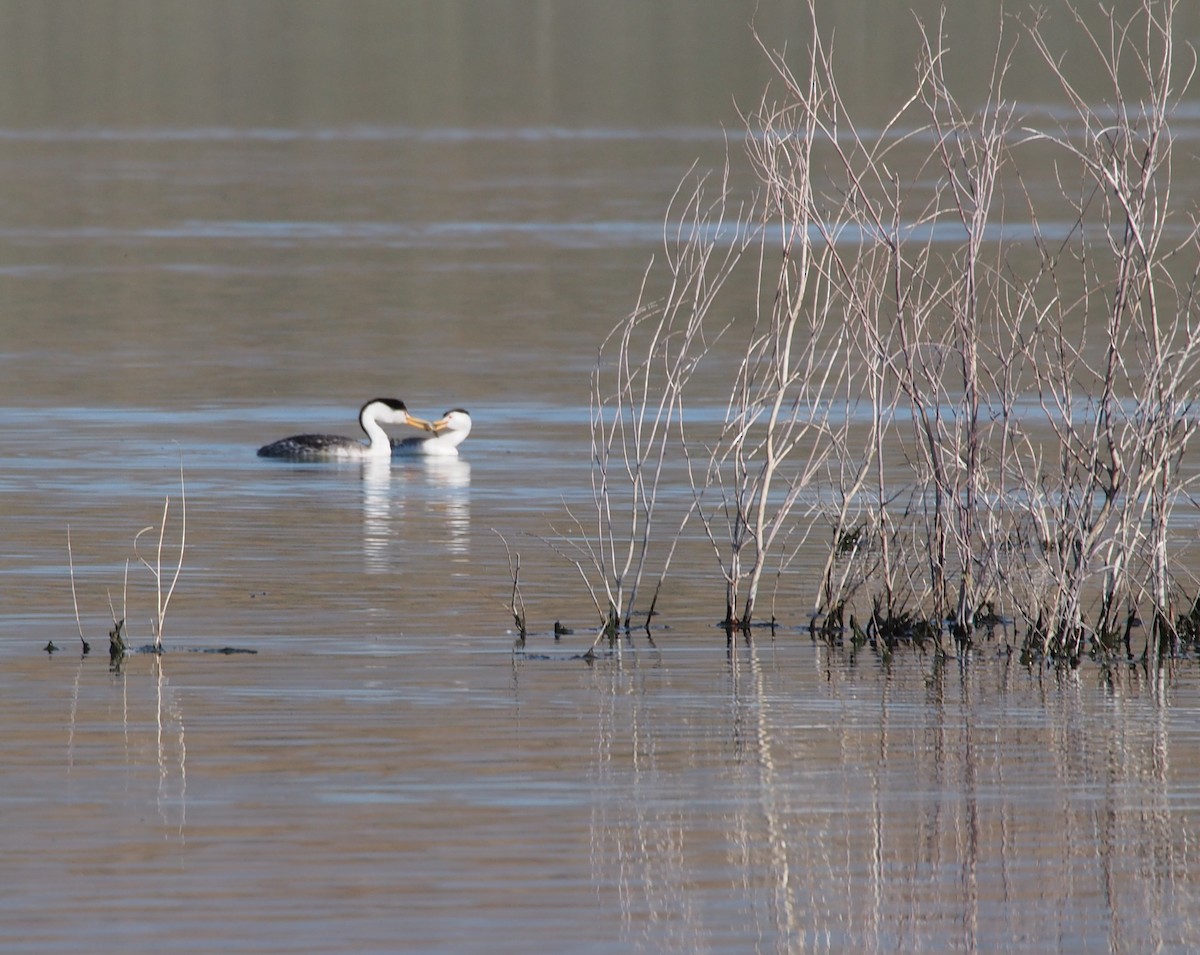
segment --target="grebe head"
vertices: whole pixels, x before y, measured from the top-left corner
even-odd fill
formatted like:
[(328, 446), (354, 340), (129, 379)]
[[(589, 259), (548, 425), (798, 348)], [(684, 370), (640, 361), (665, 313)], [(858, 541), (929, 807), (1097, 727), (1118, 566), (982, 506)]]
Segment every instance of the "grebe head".
[(386, 424), (406, 424), (429, 431), (435, 428), (432, 423), (414, 416), (409, 413), (403, 401), (387, 398), (374, 398), (364, 404), (360, 410), (360, 422), (365, 430), (369, 431), (367, 424), (368, 420)]
[(447, 432), (451, 432), (457, 435), (461, 435), (460, 441), (466, 438), (471, 429), (472, 421), (469, 412), (461, 408), (455, 408), (445, 412), (439, 420), (431, 423), (430, 428), (436, 435), (440, 436)]
[(471, 430), (471, 417), (465, 409), (455, 408), (444, 413), (440, 419), (431, 423), (429, 430), (433, 431), (433, 437), (424, 447), (425, 453), (456, 454), (458, 446), (467, 438)]

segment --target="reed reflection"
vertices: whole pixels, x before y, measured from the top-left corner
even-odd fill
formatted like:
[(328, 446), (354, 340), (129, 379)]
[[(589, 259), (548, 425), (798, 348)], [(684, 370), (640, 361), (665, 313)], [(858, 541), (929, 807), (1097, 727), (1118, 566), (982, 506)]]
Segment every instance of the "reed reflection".
[[(591, 859), (597, 891), (616, 893), (625, 941), (656, 950), (703, 950), (728, 938), (753, 939), (756, 951), (997, 951), (1013, 938), (1070, 939), (1069, 949), (1188, 950), (1200, 937), (1189, 859), (1190, 804), (1171, 789), (1175, 764), (1188, 758), (1171, 733), (1161, 692), (1132, 678), (1109, 694), (1072, 674), (1046, 684), (972, 658), (915, 659), (872, 674), (866, 661), (851, 669), (839, 651), (818, 651), (824, 684), (786, 672), (773, 646), (747, 643), (729, 654), (723, 705), (676, 674), (655, 672), (633, 653), (600, 661), (594, 670), (597, 712), (592, 778), (600, 792), (591, 816)], [(1113, 731), (1096, 734), (1098, 721)]]
[[(124, 665), (111, 667), (110, 693), (119, 695), (119, 700), (104, 698), (95, 710), (80, 701), (80, 679), (90, 658), (82, 655), (76, 672), (67, 724), (66, 759), (68, 772), (80, 771), (89, 779), (99, 766), (121, 765), (126, 773), (125, 798), (135, 803), (149, 803), (149, 794), (140, 788), (152, 758), (157, 784), (153, 798), (164, 838), (186, 842), (188, 797), (187, 790), (187, 736), (182, 701), (166, 672), (162, 653), (138, 654), (138, 661), (149, 660), (149, 669)], [(82, 758), (76, 748), (76, 734), (81, 725), (91, 738)], [(119, 723), (110, 719), (114, 710), (119, 710)]]

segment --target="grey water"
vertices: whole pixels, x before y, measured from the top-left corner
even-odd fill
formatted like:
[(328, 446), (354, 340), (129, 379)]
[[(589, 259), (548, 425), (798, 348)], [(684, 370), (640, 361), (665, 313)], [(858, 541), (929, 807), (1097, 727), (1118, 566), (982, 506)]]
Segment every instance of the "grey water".
[[(1192, 659), (1153, 675), (1135, 667), (1056, 672), (1018, 666), (1004, 632), (948, 658), (914, 649), (887, 660), (811, 642), (804, 599), (819, 558), (801, 553), (771, 599), (781, 627), (730, 647), (715, 624), (725, 607), (715, 560), (703, 547), (682, 551), (654, 628), (585, 661), (597, 615), (577, 570), (541, 539), (577, 536), (590, 511), (589, 374), (604, 334), (634, 306), (645, 269), (660, 257), (670, 197), (689, 170), (719, 170), (771, 74), (749, 30), (753, 6), (722, 3), (253, 2), (74, 5), (0, 0), (0, 859), (0, 943), (6, 952), (398, 952), (1190, 951), (1200, 947), (1195, 833), (1200, 816), (1200, 676)], [(301, 431), (357, 434), (356, 409), (371, 396), (399, 397), (423, 418), (466, 406), (475, 429), (455, 461), (299, 465), (256, 458), (258, 445)], [(849, 101), (876, 125), (913, 75), (915, 18), (852, 1), (830, 7)], [(949, 14), (951, 75), (976, 90), (1000, 14)], [(110, 668), (106, 633), (123, 616), (131, 646), (150, 644), (158, 595), (148, 563), (169, 586), (184, 539), (183, 565), (165, 614), (162, 655), (136, 653)], [(755, 22), (771, 44), (804, 49), (804, 18), (789, 4), (763, 3)], [(516, 647), (507, 544), (516, 554), (532, 633)], [(1017, 72), (1014, 93), (1049, 109), (1033, 79)], [(721, 414), (717, 381), (697, 414)], [(1184, 111), (1178, 136), (1193, 138), (1197, 113)], [(81, 655), (75, 608), (92, 652)]]

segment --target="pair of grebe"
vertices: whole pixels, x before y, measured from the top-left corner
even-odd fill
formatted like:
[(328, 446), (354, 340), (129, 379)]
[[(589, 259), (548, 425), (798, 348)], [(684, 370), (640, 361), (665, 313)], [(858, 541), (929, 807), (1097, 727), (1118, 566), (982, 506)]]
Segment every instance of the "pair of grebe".
[[(332, 459), (341, 460), (386, 459), (392, 456), (458, 456), (458, 447), (467, 437), (471, 429), (471, 416), (461, 407), (449, 410), (437, 421), (430, 422), (411, 415), (402, 401), (376, 397), (364, 404), (359, 412), (359, 422), (368, 439), (368, 443), (338, 435), (300, 434), (280, 440), (259, 448), (258, 456), (307, 460)], [(383, 428), (385, 424), (403, 424), (422, 429), (425, 434), (400, 440), (390, 438)]]

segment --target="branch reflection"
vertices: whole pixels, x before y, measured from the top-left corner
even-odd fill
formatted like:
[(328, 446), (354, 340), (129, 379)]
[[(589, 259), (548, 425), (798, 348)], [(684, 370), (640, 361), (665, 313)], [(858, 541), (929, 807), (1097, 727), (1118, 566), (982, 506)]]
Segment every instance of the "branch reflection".
[(616, 893), (626, 943), (654, 951), (696, 951), (745, 944), (752, 951), (986, 951), (1003, 949), (1015, 938), (1063, 939), (1066, 948), (1124, 951), (1190, 948), (1200, 937), (1188, 846), (1195, 804), (1172, 794), (1180, 762), (1195, 761), (1166, 702), (1170, 689), (1133, 670), (1106, 687), (1075, 673), (1035, 674), (992, 660), (916, 655), (902, 662), (848, 661), (842, 651), (808, 647), (802, 653), (757, 640), (731, 649), (720, 699), (699, 669), (652, 667), (632, 653), (599, 660), (593, 670), (597, 715), (592, 767), (591, 861), (596, 890)]

